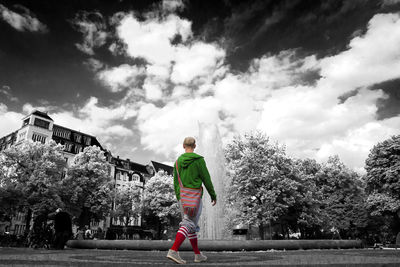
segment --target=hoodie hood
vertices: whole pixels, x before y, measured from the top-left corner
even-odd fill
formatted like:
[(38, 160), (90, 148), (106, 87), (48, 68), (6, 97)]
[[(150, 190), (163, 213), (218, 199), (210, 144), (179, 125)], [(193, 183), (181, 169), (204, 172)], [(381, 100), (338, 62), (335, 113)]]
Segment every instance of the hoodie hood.
[(182, 168), (186, 168), (190, 165), (195, 161), (201, 158), (203, 158), (203, 156), (201, 156), (195, 153), (185, 153), (181, 155), (178, 160), (178, 165), (182, 167)]

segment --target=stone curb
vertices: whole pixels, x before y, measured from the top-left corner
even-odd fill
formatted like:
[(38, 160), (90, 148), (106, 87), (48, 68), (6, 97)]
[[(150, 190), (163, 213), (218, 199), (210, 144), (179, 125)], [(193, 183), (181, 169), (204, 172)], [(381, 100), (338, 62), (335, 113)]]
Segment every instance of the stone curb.
[[(317, 249), (339, 249), (362, 248), (363, 244), (361, 240), (246, 240), (242, 241), (234, 240), (199, 240), (199, 249), (206, 251), (249, 251), (270, 250), (274, 249), (279, 250)], [(107, 249), (130, 250), (155, 250), (166, 251), (172, 247), (173, 241), (159, 240), (69, 240), (66, 245), (71, 248), (86, 249)], [(191, 251), (192, 249), (190, 243), (186, 240), (182, 245), (180, 249), (182, 251)]]

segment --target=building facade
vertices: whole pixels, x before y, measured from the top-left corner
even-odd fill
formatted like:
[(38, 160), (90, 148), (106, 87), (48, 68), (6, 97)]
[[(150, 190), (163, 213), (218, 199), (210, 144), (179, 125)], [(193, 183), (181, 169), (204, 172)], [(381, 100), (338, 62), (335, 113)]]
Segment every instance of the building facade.
[[(86, 146), (97, 146), (105, 152), (106, 159), (112, 166), (110, 174), (110, 178), (114, 183), (115, 188), (120, 189), (129, 186), (130, 183), (139, 183), (143, 189), (146, 182), (155, 174), (155, 170), (162, 169), (171, 174), (173, 168), (167, 165), (152, 161), (147, 165), (143, 165), (129, 160), (131, 159), (122, 159), (118, 156), (114, 157), (111, 152), (104, 149), (99, 142), (96, 137), (70, 128), (55, 124), (53, 120), (47, 113), (36, 110), (22, 119), (22, 123), (21, 128), (1, 138), (0, 139), (0, 151), (1, 151), (28, 140), (45, 143), (54, 140), (55, 142), (64, 146), (63, 154), (68, 165), (71, 163), (75, 155), (83, 151)], [(13, 217), (10, 224), (5, 224), (0, 221), (0, 232), (8, 232), (11, 234), (22, 234), (25, 229), (25, 225), (24, 214), (17, 214), (17, 216)], [(123, 225), (118, 219), (108, 218), (103, 222), (91, 222), (91, 227), (94, 231), (99, 227), (103, 228), (115, 225)], [(140, 227), (143, 219), (139, 216), (130, 220), (130, 226), (136, 226)]]

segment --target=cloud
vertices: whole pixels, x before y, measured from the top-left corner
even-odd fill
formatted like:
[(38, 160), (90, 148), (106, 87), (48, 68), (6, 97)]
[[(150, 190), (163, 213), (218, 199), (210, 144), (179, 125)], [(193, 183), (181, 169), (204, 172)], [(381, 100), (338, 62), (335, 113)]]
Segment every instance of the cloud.
[(90, 58), (83, 63), (90, 71), (97, 72), (101, 70), (104, 66), (104, 64), (100, 61), (96, 59), (92, 58)]
[(137, 19), (133, 14), (129, 14), (121, 20), (120, 24), (117, 28), (117, 33), (119, 38), (127, 44), (127, 53), (130, 57), (137, 58), (144, 58), (149, 64), (160, 65), (169, 65), (175, 56), (177, 47), (171, 44), (171, 42), (176, 36), (180, 36), (182, 42), (186, 42), (192, 35), (191, 28), (191, 22), (185, 19), (182, 19), (173, 14), (169, 15), (164, 18), (150, 18), (142, 22)]
[[(296, 50), (283, 51), (276, 55), (266, 55), (254, 60), (246, 72), (233, 74), (225, 65), (223, 75), (200, 84), (193, 84), (191, 75), (182, 75), (182, 80), (177, 79), (172, 70), (170, 75), (171, 81), (183, 84), (173, 87), (171, 98), (167, 98), (165, 105), (144, 104), (138, 111), (138, 127), (141, 133), (142, 144), (148, 149), (172, 156), (180, 149), (180, 140), (187, 135), (198, 135), (198, 122), (214, 123), (219, 126), (224, 142), (228, 142), (234, 133), (241, 133), (256, 129), (262, 130), (274, 139), (287, 145), (288, 154), (299, 157), (311, 157), (322, 161), (337, 153), (349, 166), (361, 171), (369, 151), (373, 145), (395, 133), (400, 126), (400, 117), (395, 117), (385, 120), (377, 121), (377, 102), (387, 97), (382, 90), (370, 90), (369, 86), (382, 81), (397, 78), (400, 61), (399, 51), (400, 41), (399, 14), (378, 14), (370, 20), (366, 34), (351, 39), (347, 50), (333, 56), (318, 59), (313, 55), (303, 58), (298, 56)], [(302, 80), (308, 72), (319, 72), (320, 76), (313, 84), (306, 83)], [(218, 63), (211, 64), (215, 69), (225, 59), (221, 53)], [(189, 60), (182, 66), (192, 67)], [(202, 73), (198, 70), (194, 73)]]
[(355, 88), (369, 85), (393, 79), (399, 77), (400, 62), (398, 59), (400, 56), (400, 51), (398, 47), (400, 43), (400, 14), (377, 14), (368, 22), (368, 32), (363, 36), (359, 36), (352, 39), (349, 44), (349, 49), (337, 55), (325, 58), (320, 63), (321, 67), (322, 83), (328, 83), (335, 90), (347, 91), (351, 88)]
[(138, 77), (143, 75), (146, 70), (142, 67), (133, 66), (126, 64), (125, 64), (109, 69), (103, 70), (97, 73), (97, 78), (113, 92), (118, 92), (123, 90), (129, 87), (136, 85), (138, 81), (137, 80)]
[(13, 132), (20, 128), (22, 124), (22, 119), (24, 116), (23, 114), (11, 111), (9, 111), (7, 106), (3, 103), (0, 102), (0, 122), (1, 120), (0, 127), (0, 138)]
[(183, 10), (185, 7), (185, 6), (182, 0), (163, 0), (161, 4), (162, 6), (162, 10), (166, 12), (170, 12), (172, 13), (174, 12)]
[(199, 99), (189, 99), (176, 103), (171, 102), (161, 108), (157, 107), (153, 104), (146, 104), (141, 107), (138, 114), (138, 123), (139, 129), (142, 133), (141, 140), (146, 149), (150, 149), (154, 151), (158, 151), (167, 155), (174, 154), (181, 150), (181, 140), (187, 136), (194, 136), (198, 134), (198, 122), (205, 122), (218, 124), (220, 121), (218, 115), (219, 105), (218, 100), (210, 97)]
[(389, 6), (393, 5), (400, 4), (400, 0), (382, 0), (382, 6)]
[(97, 12), (92, 12), (82, 11), (77, 13), (75, 17), (71, 22), (76, 29), (83, 34), (84, 40), (83, 38), (83, 43), (79, 44), (75, 44), (78, 49), (83, 52), (89, 55), (94, 55), (94, 48), (100, 47), (105, 44), (107, 39), (108, 35), (106, 31), (106, 25), (103, 17), (101, 13)]
[[(395, 133), (399, 126), (399, 117), (378, 121), (377, 117), (378, 101), (387, 97), (381, 90), (369, 90), (369, 86), (387, 80), (398, 78), (400, 73), (396, 70), (400, 69), (400, 53), (397, 48), (400, 44), (400, 16), (396, 14), (377, 14), (370, 20), (367, 31), (363, 36), (355, 37), (350, 41), (348, 50), (336, 55), (320, 59), (318, 64), (322, 78), (313, 86), (297, 86), (293, 84), (272, 92), (270, 97), (265, 101), (261, 119), (258, 127), (274, 138), (286, 143), (288, 150), (294, 155), (302, 157), (313, 157), (324, 161), (329, 155), (338, 154), (348, 164), (357, 169), (362, 169), (364, 161), (373, 145)], [(343, 100), (342, 96), (347, 94), (347, 98)]]
[(218, 67), (225, 56), (225, 52), (217, 46), (211, 44), (207, 44), (199, 42), (189, 47), (179, 46), (176, 50), (175, 63), (171, 75), (171, 81), (177, 84), (181, 83), (185, 84), (190, 82), (195, 78), (201, 76), (205, 76), (214, 72)]
[(5, 85), (3, 85), (1, 89), (0, 87), (0, 95), (3, 95), (8, 99), (13, 102), (17, 102), (20, 100), (17, 97), (13, 96), (12, 91), (11, 93), (11, 88), (9, 86)]
[[(395, 133), (400, 126), (400, 116), (382, 120), (377, 119), (378, 102), (388, 97), (383, 91), (369, 89), (374, 84), (400, 77), (400, 14), (377, 14), (369, 21), (366, 31), (352, 36), (346, 51), (319, 59), (316, 55), (300, 56), (297, 49), (281, 51), (276, 54), (268, 54), (252, 60), (248, 69), (242, 72), (233, 72), (226, 61), (226, 52), (218, 43), (207, 43), (194, 37), (191, 27), (191, 22), (159, 7), (161, 12), (148, 13), (141, 20), (131, 13), (114, 15), (112, 25), (116, 26), (115, 54), (124, 55), (137, 65), (125, 64), (97, 72), (97, 77), (115, 93), (127, 88), (126, 95), (114, 108), (100, 107), (93, 98), (80, 110), (80, 118), (87, 117), (85, 124), (107, 136), (117, 135), (119, 131), (127, 137), (131, 128), (140, 136), (142, 146), (146, 149), (162, 154), (172, 160), (181, 149), (181, 140), (186, 136), (198, 136), (200, 123), (217, 124), (225, 145), (234, 135), (258, 129), (264, 132), (273, 139), (286, 144), (289, 154), (300, 158), (309, 157), (322, 161), (337, 153), (352, 169), (361, 170), (369, 151), (373, 145)], [(117, 121), (124, 121), (126, 116), (131, 121), (119, 129)], [(96, 121), (104, 119), (105, 125)]]
[(16, 6), (23, 12), (20, 14), (12, 11), (0, 3), (0, 18), (6, 22), (15, 29), (22, 32), (26, 31), (33, 32), (46, 33), (48, 30), (47, 26), (41, 22), (26, 8), (21, 6)]

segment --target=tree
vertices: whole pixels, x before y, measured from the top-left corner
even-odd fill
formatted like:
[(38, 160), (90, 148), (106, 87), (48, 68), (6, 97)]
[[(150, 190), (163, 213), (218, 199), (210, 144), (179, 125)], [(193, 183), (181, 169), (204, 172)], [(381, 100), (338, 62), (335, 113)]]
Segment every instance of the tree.
[(157, 220), (158, 236), (160, 236), (161, 231), (166, 228), (166, 226), (173, 223), (176, 218), (180, 217), (180, 212), (179, 205), (176, 199), (173, 183), (173, 177), (169, 175), (165, 172), (161, 170), (154, 175), (146, 184), (144, 194), (144, 206), (145, 212), (147, 216), (155, 216), (156, 220)]
[(298, 191), (299, 183), (295, 178), (292, 161), (285, 153), (285, 148), (277, 144), (272, 144), (268, 137), (258, 132), (254, 133), (245, 134), (243, 138), (238, 135), (227, 147), (225, 151), (229, 176), (231, 183), (229, 186), (228, 203), (232, 206), (238, 208), (237, 218), (233, 219), (237, 224), (254, 225), (258, 225), (260, 236), (264, 240), (264, 227), (272, 222), (281, 224), (284, 217), (287, 213), (289, 208), (295, 203), (296, 197)]
[(120, 221), (124, 222), (124, 225), (127, 226), (131, 223), (132, 218), (138, 218), (141, 214), (142, 206), (142, 202), (141, 200), (143, 188), (139, 183), (134, 183), (127, 186), (128, 187), (117, 188), (115, 195), (115, 209), (113, 212), (113, 217), (117, 217)]
[(361, 179), (360, 175), (346, 167), (340, 160), (338, 156), (334, 156), (329, 158), (327, 162), (323, 164), (320, 170), (316, 175), (316, 184), (320, 191), (323, 197), (323, 202), (321, 207), (322, 211), (325, 215), (326, 221), (323, 222), (323, 231), (328, 232), (332, 229), (337, 229), (343, 238), (349, 237), (354, 235), (356, 230), (360, 231), (367, 224), (366, 201), (365, 203), (366, 197), (364, 191), (364, 185)]
[(367, 176), (366, 174), (367, 191), (369, 194), (369, 200), (374, 208), (370, 211), (375, 215), (380, 215), (386, 212), (390, 213), (394, 213), (400, 210), (400, 135), (397, 135), (375, 145), (372, 149), (366, 161), (366, 166)]
[(293, 218), (291, 226), (291, 230), (294, 232), (300, 231), (301, 237), (303, 239), (308, 239), (320, 237), (320, 231), (325, 221), (327, 221), (326, 215), (321, 208), (323, 205), (323, 195), (316, 184), (316, 174), (321, 170), (321, 165), (312, 159), (298, 159), (294, 161), (294, 166), (297, 170), (299, 184), (297, 198), (289, 213)]
[(370, 224), (379, 226), (379, 232), (382, 233), (384, 239), (389, 236), (395, 236), (395, 232), (400, 231), (400, 143), (400, 135), (397, 135), (390, 138), (379, 143), (373, 147), (367, 159), (365, 168), (367, 173), (365, 177), (366, 185), (366, 190), (368, 194), (368, 209), (371, 217)]
[[(0, 199), (2, 207), (7, 209), (11, 213), (25, 208), (28, 212), (26, 224), (26, 229), (29, 229), (30, 222), (31, 218), (30, 214), (34, 213), (34, 225), (42, 225), (43, 221), (47, 219), (47, 214), (59, 207), (63, 205), (60, 195), (60, 186), (62, 177), (62, 173), (65, 167), (65, 161), (62, 152), (63, 147), (57, 144), (53, 141), (43, 144), (39, 142), (26, 141), (1, 152), (0, 161), (0, 169), (2, 169), (0, 176), (0, 182), (2, 193), (4, 193)], [(42, 229), (41, 227), (36, 227), (38, 231)], [(7, 214), (11, 216), (15, 214)]]
[(107, 162), (103, 152), (98, 146), (89, 146), (75, 156), (66, 176), (62, 181), (63, 195), (64, 200), (72, 214), (79, 217), (79, 222), (80, 227), (90, 224), (90, 220), (93, 219), (100, 220), (110, 213), (112, 203), (113, 193), (112, 194), (113, 187), (110, 178), (110, 173), (111, 165)]

